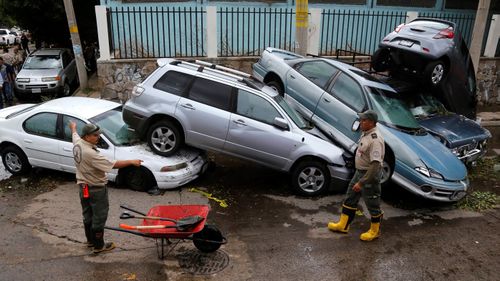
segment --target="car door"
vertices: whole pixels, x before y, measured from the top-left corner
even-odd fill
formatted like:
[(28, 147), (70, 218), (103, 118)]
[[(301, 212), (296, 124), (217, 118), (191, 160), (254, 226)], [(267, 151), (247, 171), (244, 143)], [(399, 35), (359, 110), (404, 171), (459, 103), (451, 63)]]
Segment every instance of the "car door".
[[(61, 129), (63, 136), (59, 148), (61, 170), (72, 173), (76, 173), (76, 169), (74, 161), (73, 152), (72, 134), (69, 125), (69, 121), (74, 121), (76, 125), (79, 135), (81, 135), (82, 129), (86, 122), (72, 116), (65, 115), (61, 115), (62, 120), (61, 124), (62, 128)], [(110, 159), (115, 159), (114, 151), (114, 147), (108, 144), (108, 140), (101, 134), (101, 137), (97, 146), (101, 154)]]
[(325, 91), (326, 86), (333, 76), (337, 75), (338, 69), (322, 60), (315, 60), (313, 61), (308, 61), (296, 64), (287, 74), (286, 81), (285, 92), (292, 98), (291, 102), (306, 119), (310, 120), (320, 98)]
[(294, 147), (300, 145), (302, 136), (299, 137), (289, 130), (284, 130), (273, 125), (275, 117), (284, 118), (273, 104), (264, 98), (250, 92), (238, 88), (235, 112), (231, 114), (227, 139), (223, 149), (228, 153), (251, 160), (276, 169), (282, 169), (290, 161), (289, 156)]
[(355, 146), (360, 134), (359, 130), (353, 131), (354, 122), (358, 120), (357, 112), (362, 112), (367, 106), (362, 87), (352, 78), (342, 71), (335, 79), (327, 91), (322, 96), (314, 113), (313, 120), (319, 127), (338, 142), (349, 151), (354, 152)]
[(57, 127), (57, 113), (42, 112), (34, 115), (25, 120), (23, 124), (23, 128), (26, 133), (23, 137), (22, 141), (23, 145), (23, 149), (29, 159), (29, 162), (34, 166), (36, 166), (59, 170), (61, 167), (59, 163), (59, 148), (60, 140), (58, 137), (59, 133)]
[(69, 83), (73, 83), (75, 81), (77, 74), (76, 62), (66, 50), (62, 54), (62, 58), (63, 66), (64, 70), (63, 71), (69, 82)]
[(175, 115), (182, 124), (184, 128), (186, 144), (187, 143), (197, 147), (216, 150), (222, 150), (227, 134), (230, 117), (230, 109), (233, 87), (223, 83), (198, 77), (193, 82), (188, 92), (187, 97), (181, 97), (177, 105)]

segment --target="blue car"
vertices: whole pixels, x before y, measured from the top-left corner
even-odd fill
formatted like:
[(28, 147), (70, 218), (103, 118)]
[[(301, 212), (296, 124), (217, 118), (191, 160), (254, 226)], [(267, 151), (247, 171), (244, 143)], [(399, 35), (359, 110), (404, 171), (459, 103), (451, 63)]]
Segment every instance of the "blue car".
[(474, 121), (464, 116), (448, 111), (442, 103), (433, 95), (424, 91), (423, 93), (416, 85), (398, 82), (387, 81), (399, 94), (419, 123), (424, 128), (432, 135), (452, 151), (451, 152), (467, 165), (472, 165), (479, 159), (487, 153), (487, 142), (492, 136), (490, 132)]
[(421, 127), (413, 115), (395, 90), (362, 70), (338, 61), (322, 58), (308, 58), (283, 50), (272, 48), (267, 48), (257, 63), (253, 65), (253, 75), (273, 88), (287, 99), (304, 116), (330, 137), (331, 141), (354, 154), (360, 134), (358, 113), (368, 109), (375, 110), (379, 116), (379, 129), (384, 136), (386, 143), (386, 153), (383, 165), (382, 185), (386, 185), (391, 180), (413, 193), (429, 199), (446, 202), (457, 201), (464, 197), (469, 185), (466, 167), (447, 147)]

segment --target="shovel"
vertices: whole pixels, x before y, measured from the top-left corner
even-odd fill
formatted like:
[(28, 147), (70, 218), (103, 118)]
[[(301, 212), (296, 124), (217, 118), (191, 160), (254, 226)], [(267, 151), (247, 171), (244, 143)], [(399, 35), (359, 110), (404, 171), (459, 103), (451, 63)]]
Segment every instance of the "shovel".
[[(152, 217), (153, 219), (157, 219), (165, 221), (170, 221), (175, 223), (175, 225), (145, 225), (133, 226), (125, 224), (120, 224), (121, 228), (130, 230), (151, 229), (176, 228), (179, 231), (185, 231), (189, 229), (194, 227), (202, 221), (204, 220), (204, 217), (198, 216), (191, 216), (183, 218), (176, 220), (166, 218)], [(147, 219), (150, 217), (137, 216), (139, 217), (130, 216), (129, 218), (142, 218)], [(125, 214), (122, 214), (121, 218)]]

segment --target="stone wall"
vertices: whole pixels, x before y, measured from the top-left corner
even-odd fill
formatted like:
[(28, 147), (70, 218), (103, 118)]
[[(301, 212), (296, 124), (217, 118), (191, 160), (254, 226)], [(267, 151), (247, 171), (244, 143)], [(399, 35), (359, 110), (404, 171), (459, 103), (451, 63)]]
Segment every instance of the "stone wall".
[[(156, 59), (137, 59), (135, 60), (118, 60), (98, 62), (98, 86), (101, 93), (101, 98), (118, 101), (123, 103), (130, 98), (131, 91), (135, 85), (141, 81), (156, 69)], [(478, 98), (479, 102), (478, 106), (500, 105), (500, 58), (481, 58), (479, 70), (477, 76)], [(256, 62), (259, 58), (251, 57), (242, 57), (238, 58), (220, 58), (212, 59), (204, 58), (203, 60), (237, 69), (244, 72), (251, 73), (251, 65)]]

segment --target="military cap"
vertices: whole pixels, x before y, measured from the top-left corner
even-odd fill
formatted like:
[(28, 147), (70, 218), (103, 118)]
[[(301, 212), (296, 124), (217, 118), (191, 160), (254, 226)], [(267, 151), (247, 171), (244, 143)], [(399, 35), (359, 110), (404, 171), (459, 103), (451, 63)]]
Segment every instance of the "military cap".
[(371, 120), (375, 122), (379, 121), (378, 120), (378, 116), (376, 112), (372, 110), (366, 110), (365, 112), (359, 113), (358, 114), (359, 118), (362, 119), (366, 119)]
[(101, 133), (100, 128), (100, 127), (94, 124), (87, 124), (83, 127), (82, 132), (82, 136), (84, 136), (96, 133), (99, 134)]

